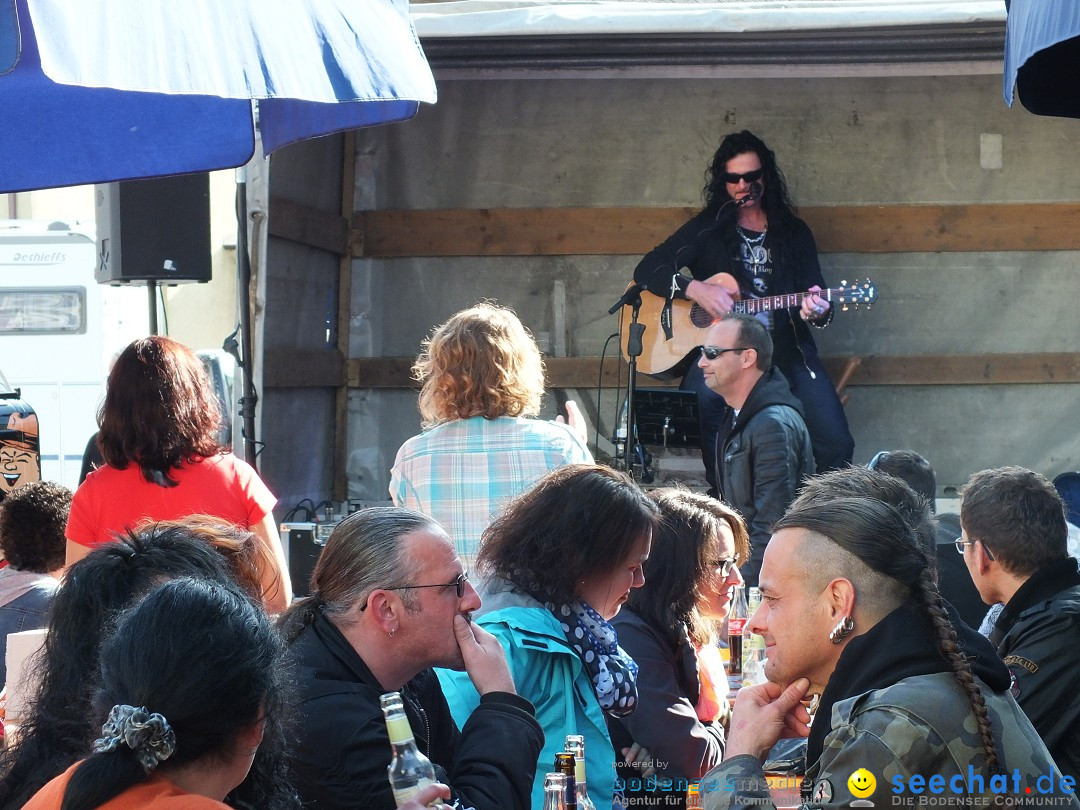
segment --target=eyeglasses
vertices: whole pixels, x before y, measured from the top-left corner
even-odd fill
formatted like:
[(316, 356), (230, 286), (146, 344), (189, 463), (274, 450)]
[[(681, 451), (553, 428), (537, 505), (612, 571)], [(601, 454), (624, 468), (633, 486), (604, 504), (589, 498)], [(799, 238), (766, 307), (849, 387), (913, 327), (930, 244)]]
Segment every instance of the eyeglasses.
[(764, 172), (764, 168), (759, 169), (741, 174), (737, 173), (731, 173), (725, 172), (723, 175), (725, 182), (733, 185), (738, 184), (741, 180), (749, 184), (757, 181), (761, 179)]
[[(954, 543), (959, 554), (963, 555), (967, 545), (974, 545), (979, 540), (964, 540), (962, 536), (955, 538)], [(990, 561), (994, 561), (995, 559), (989, 548), (983, 543), (982, 545), (987, 556)]]
[(890, 455), (890, 451), (879, 451), (870, 461), (867, 465), (867, 469), (873, 471), (877, 470), (882, 462), (886, 461)]
[(746, 350), (749, 347), (722, 348), (714, 346), (702, 346), (702, 355), (711, 361), (715, 360), (725, 353), (730, 352), (739, 353)]
[[(413, 585), (389, 586), (381, 588), (381, 590), (398, 590), (428, 588), (445, 588), (454, 586), (457, 598), (463, 598), (465, 591), (465, 586), (468, 579), (468, 571), (461, 573), (454, 581), (448, 583)], [(360, 609), (361, 612), (367, 608), (367, 601)]]
[(722, 578), (726, 579), (730, 574), (732, 569), (736, 566), (737, 560), (734, 558), (722, 558), (722, 559), (710, 562), (710, 566), (716, 569)]

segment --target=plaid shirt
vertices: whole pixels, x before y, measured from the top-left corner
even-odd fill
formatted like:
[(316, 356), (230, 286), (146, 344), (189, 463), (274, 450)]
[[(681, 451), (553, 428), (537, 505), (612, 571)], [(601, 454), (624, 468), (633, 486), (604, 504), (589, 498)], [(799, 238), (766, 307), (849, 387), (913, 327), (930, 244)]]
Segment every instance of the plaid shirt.
[(466, 570), (473, 564), (483, 530), (506, 504), (550, 471), (567, 464), (592, 463), (592, 455), (583, 441), (566, 425), (535, 419), (504, 417), (488, 420), (481, 416), (442, 424), (406, 441), (399, 450), (391, 473), (390, 494), (396, 505), (415, 509), (437, 519), (453, 539)]

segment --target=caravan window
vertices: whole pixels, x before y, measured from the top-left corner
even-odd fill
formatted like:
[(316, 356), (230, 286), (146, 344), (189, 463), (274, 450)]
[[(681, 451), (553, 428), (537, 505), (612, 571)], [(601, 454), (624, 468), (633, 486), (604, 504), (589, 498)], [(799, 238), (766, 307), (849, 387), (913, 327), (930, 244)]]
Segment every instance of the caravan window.
[(65, 288), (0, 288), (0, 334), (82, 334), (86, 332), (86, 290), (81, 287)]

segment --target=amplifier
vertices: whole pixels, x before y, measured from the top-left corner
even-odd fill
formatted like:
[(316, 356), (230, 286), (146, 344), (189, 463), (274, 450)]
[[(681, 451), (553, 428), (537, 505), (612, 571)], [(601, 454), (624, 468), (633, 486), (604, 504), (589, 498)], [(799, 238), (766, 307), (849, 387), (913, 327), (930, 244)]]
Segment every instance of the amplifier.
[(327, 523), (308, 522), (280, 524), (281, 541), (288, 564), (294, 595), (302, 597), (309, 595), (311, 575), (325, 542), (337, 521)]

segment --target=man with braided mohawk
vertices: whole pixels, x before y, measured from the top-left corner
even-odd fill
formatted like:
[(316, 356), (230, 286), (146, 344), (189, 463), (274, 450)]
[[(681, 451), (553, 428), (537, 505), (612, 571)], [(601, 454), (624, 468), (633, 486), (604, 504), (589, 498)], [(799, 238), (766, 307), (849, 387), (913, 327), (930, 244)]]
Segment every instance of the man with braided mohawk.
[[(765, 639), (768, 682), (741, 690), (735, 704), (724, 762), (703, 777), (701, 793), (706, 810), (772, 805), (760, 763), (781, 736), (808, 736), (807, 775), (803, 783), (804, 803), (812, 807), (911, 806), (931, 798), (940, 804), (987, 806), (1035, 796), (1056, 806), (1080, 807), (1036, 732), (1009, 693), (1009, 675), (988, 643), (967, 627), (953, 628), (937, 590), (929, 555), (897, 511), (880, 501), (863, 498), (841, 498), (792, 508), (776, 524), (761, 569), (762, 604), (747, 626)], [(803, 699), (814, 695), (819, 701), (813, 728)]]

